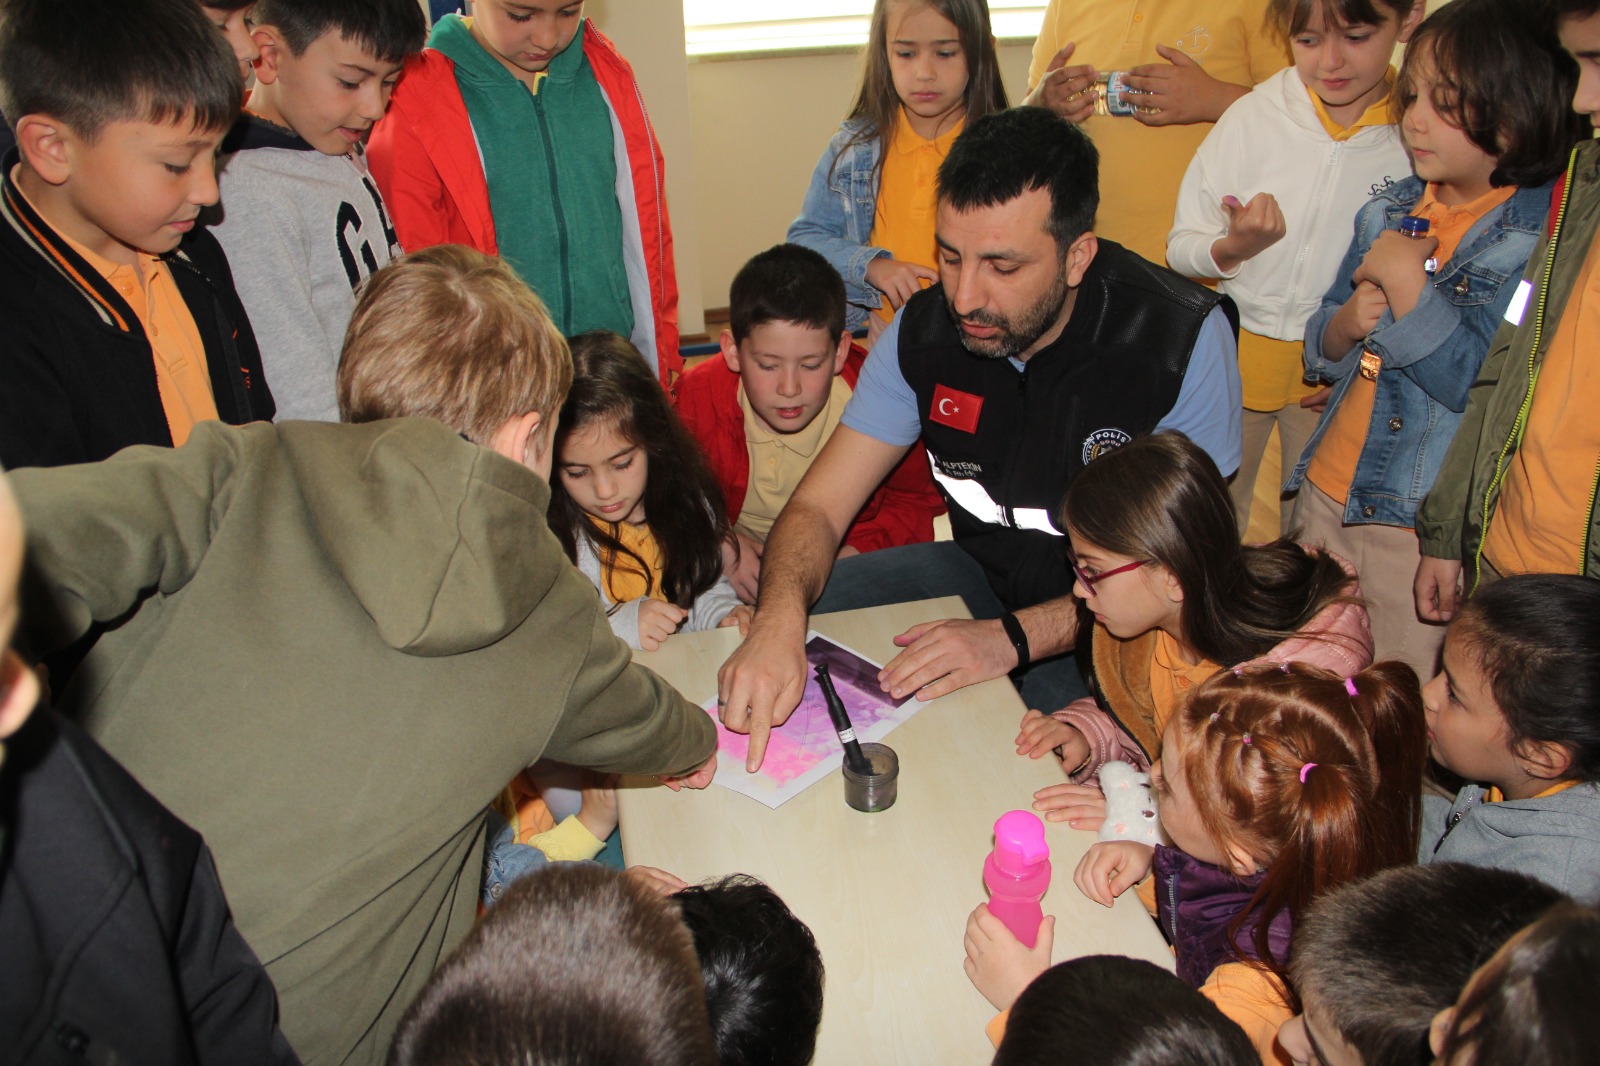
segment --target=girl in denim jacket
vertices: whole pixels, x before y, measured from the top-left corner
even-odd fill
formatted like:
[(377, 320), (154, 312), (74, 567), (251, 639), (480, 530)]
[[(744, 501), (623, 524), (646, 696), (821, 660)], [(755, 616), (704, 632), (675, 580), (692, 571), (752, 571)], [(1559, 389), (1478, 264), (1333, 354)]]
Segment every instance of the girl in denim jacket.
[[(1333, 383), (1330, 400), (1284, 490), (1300, 490), (1293, 515), (1303, 538), (1349, 559), (1361, 576), (1370, 611), (1377, 659), (1402, 658), (1424, 678), (1433, 674), (1444, 629), (1419, 622), (1413, 607), (1410, 584), (1420, 556), (1413, 522), (1466, 407), (1470, 387), (1542, 233), (1553, 185), (1576, 135), (1569, 101), (1574, 81), (1551, 27), (1524, 6), (1493, 0), (1458, 0), (1425, 20), (1408, 49), (1396, 88), (1402, 136), (1413, 155), (1416, 175), (1377, 193), (1356, 217), (1355, 236), (1331, 289), (1306, 327), (1304, 360), (1309, 376)], [(1398, 231), (1406, 216), (1429, 219), (1430, 235), (1414, 240)]]
[(789, 228), (787, 240), (821, 253), (844, 278), (848, 302), (847, 327), (853, 331), (866, 324), (873, 338), (908, 297), (939, 278), (934, 263), (934, 173), (967, 121), (1008, 106), (998, 66), (986, 0), (877, 0), (873, 12), (861, 86), (851, 113), (829, 143), (814, 172), (799, 215)]

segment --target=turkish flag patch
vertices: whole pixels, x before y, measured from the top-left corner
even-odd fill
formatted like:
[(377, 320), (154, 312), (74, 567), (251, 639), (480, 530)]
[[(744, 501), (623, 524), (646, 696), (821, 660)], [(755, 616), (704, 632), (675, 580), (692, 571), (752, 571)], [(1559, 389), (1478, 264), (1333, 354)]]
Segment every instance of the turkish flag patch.
[(934, 391), (928, 417), (931, 422), (941, 424), (968, 433), (976, 433), (979, 418), (984, 399), (980, 396), (952, 389), (940, 383)]

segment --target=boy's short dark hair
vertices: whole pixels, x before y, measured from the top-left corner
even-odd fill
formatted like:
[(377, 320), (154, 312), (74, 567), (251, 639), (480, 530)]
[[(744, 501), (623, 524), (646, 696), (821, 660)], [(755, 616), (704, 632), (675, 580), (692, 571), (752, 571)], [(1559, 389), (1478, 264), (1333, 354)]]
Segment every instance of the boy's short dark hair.
[(254, 25), (276, 27), (294, 56), (300, 56), (317, 40), (330, 32), (337, 33), (357, 44), (383, 62), (400, 63), (421, 51), (427, 37), (427, 24), (420, 5), (414, 0), (257, 0), (251, 19)]
[(1394, 91), (1394, 107), (1398, 115), (1416, 100), (1415, 63), (1430, 57), (1435, 69), (1432, 105), (1441, 117), (1464, 132), (1473, 145), (1499, 161), (1489, 178), (1494, 187), (1543, 185), (1563, 171), (1572, 147), (1588, 134), (1588, 121), (1570, 108), (1577, 81), (1577, 65), (1562, 49), (1554, 26), (1536, 4), (1503, 0), (1454, 0), (1425, 19), (1408, 45)]
[(804, 1066), (812, 1061), (823, 1004), (823, 963), (811, 932), (767, 885), (747, 875), (733, 875), (714, 882), (684, 889), (673, 896), (692, 935), (699, 960), (719, 1065), (725, 1066)]
[(1272, 0), (1268, 8), (1267, 23), (1275, 28), (1286, 38), (1302, 32), (1320, 7), (1326, 21), (1338, 26), (1380, 25), (1388, 16), (1400, 21), (1407, 17), (1421, 0)]
[(1147, 961), (1115, 956), (1089, 956), (1058, 964), (1034, 979), (1013, 1004), (992, 1066), (1053, 1066), (1066, 1060), (1108, 1066), (1141, 1066), (1154, 1063), (1182, 1063), (1186, 1066), (1230, 1066), (1259, 1060), (1259, 1055), (1242, 1029), (1206, 997), (1172, 973)]
[(1567, 896), (1551, 886), (1518, 872), (1455, 863), (1394, 868), (1329, 893), (1296, 928), (1289, 966), (1290, 979), (1306, 1003), (1360, 1053), (1366, 1066), (1408, 1066), (1427, 1061), (1427, 1035), (1436, 1012), (1453, 1004), (1472, 974), (1509, 938)]
[(257, 2), (257, 0), (199, 0), (200, 5), (204, 8), (231, 12), (246, 8)]
[(730, 329), (737, 344), (747, 338), (754, 327), (773, 322), (785, 322), (828, 332), (831, 341), (836, 341), (845, 328), (846, 306), (844, 283), (838, 273), (818, 252), (785, 242), (753, 256), (737, 273), (730, 288)]
[(196, 130), (225, 130), (237, 118), (241, 103), (239, 64), (226, 42), (193, 0), (74, 0), (69, 6), (60, 0), (6, 0), (0, 8), (0, 107), (13, 127), (24, 115), (49, 114), (86, 139), (94, 139), (110, 122), (125, 121), (173, 122), (191, 117)]
[(1046, 108), (1024, 106), (989, 114), (971, 125), (957, 138), (938, 171), (938, 201), (962, 212), (1005, 204), (1029, 190), (1044, 189), (1051, 196), (1051, 209), (1046, 228), (1056, 242), (1058, 257), (1064, 258), (1072, 241), (1092, 230), (1098, 205), (1098, 152), (1085, 132)]
[(707, 1066), (715, 1062), (698, 965), (690, 935), (669, 902), (614, 870), (587, 863), (554, 863), (515, 882), (457, 950), (437, 970), (402, 1019), (388, 1061), (393, 1066), (447, 1063), (537, 1063), (545, 1065), (609, 1062), (656, 1066)]

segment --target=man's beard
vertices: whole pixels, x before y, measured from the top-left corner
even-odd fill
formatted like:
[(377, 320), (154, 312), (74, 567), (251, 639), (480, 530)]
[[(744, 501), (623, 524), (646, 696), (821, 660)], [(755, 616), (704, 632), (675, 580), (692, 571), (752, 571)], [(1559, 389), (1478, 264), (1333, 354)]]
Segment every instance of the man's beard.
[[(1054, 327), (1071, 292), (1063, 270), (1056, 277), (1056, 283), (1014, 321), (996, 313), (980, 310), (961, 318), (949, 297), (945, 299), (947, 310), (957, 327), (963, 345), (971, 354), (990, 359), (1014, 358), (1031, 348), (1044, 334)], [(962, 322), (977, 326), (998, 328), (1000, 332), (991, 338), (975, 338), (959, 328)]]

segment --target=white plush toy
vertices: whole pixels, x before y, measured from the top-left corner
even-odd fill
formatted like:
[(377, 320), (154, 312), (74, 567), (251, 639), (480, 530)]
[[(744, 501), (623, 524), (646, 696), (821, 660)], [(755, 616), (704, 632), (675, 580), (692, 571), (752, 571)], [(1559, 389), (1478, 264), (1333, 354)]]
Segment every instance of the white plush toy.
[(1149, 774), (1135, 769), (1129, 762), (1111, 761), (1100, 768), (1099, 781), (1106, 798), (1107, 814), (1099, 833), (1100, 841), (1129, 840), (1153, 846), (1164, 841), (1149, 786)]

